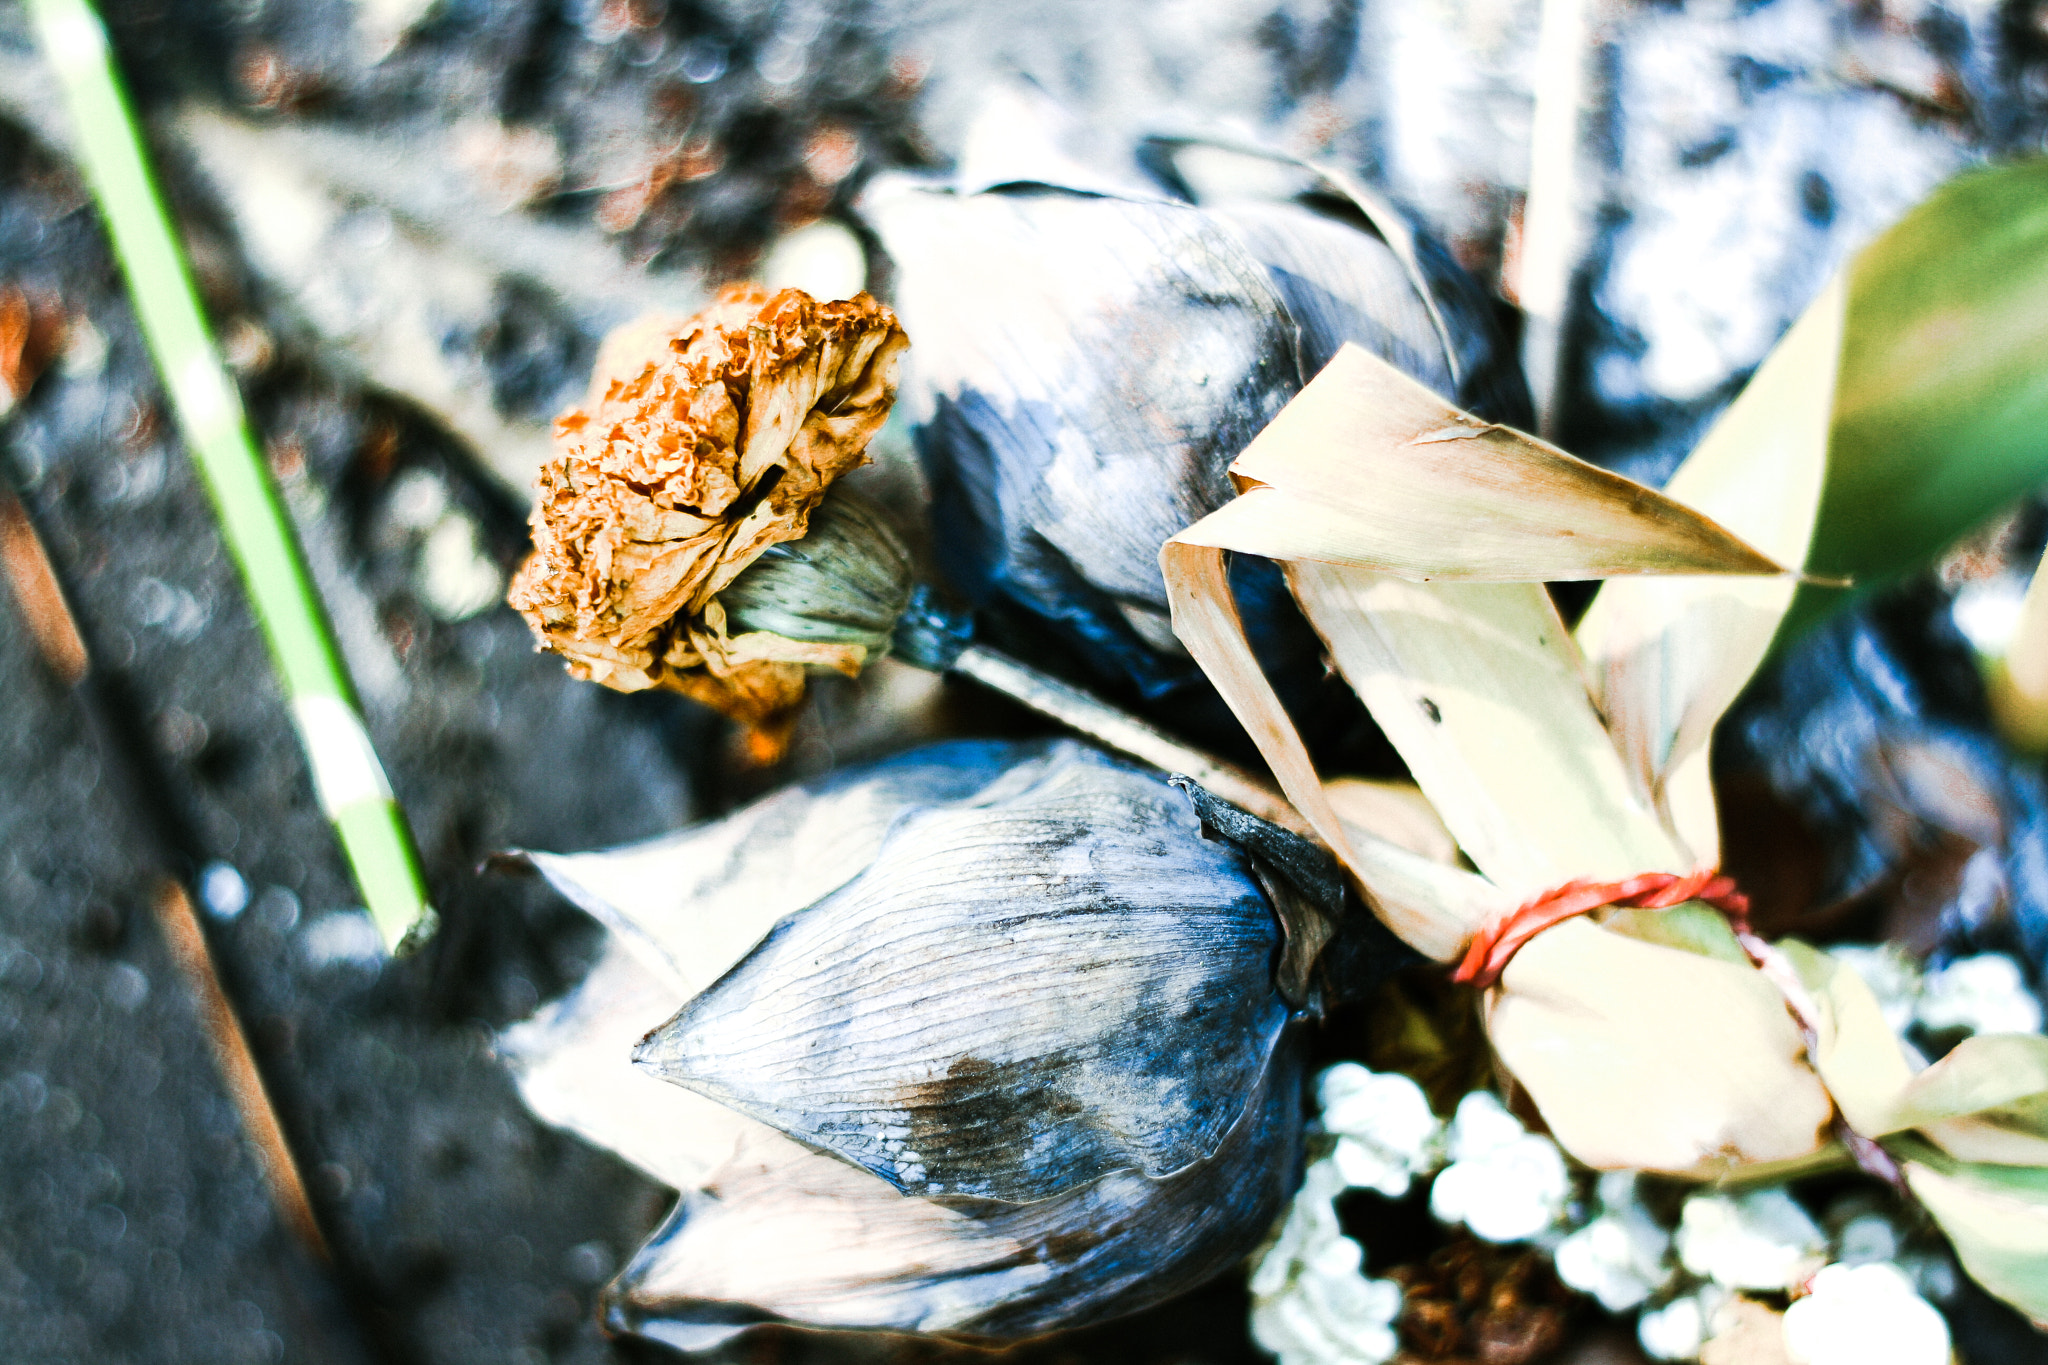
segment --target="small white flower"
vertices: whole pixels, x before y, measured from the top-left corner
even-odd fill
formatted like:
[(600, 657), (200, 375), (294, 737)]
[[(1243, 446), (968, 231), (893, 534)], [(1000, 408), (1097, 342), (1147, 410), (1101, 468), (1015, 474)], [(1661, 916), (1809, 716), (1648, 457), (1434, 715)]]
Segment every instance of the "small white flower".
[(1688, 1361), (1698, 1357), (1705, 1342), (1709, 1325), (1727, 1295), (1725, 1290), (1709, 1285), (1692, 1294), (1678, 1298), (1658, 1308), (1644, 1311), (1639, 1317), (1637, 1327), (1638, 1340), (1646, 1354), (1657, 1360)]
[(2040, 1001), (2028, 990), (2018, 964), (2003, 954), (1989, 953), (1958, 960), (1926, 975), (1914, 1018), (1923, 1028), (1937, 1032), (1960, 1028), (1977, 1034), (2042, 1032), (2043, 1013)]
[(1402, 1307), (1402, 1290), (1392, 1282), (1366, 1279), (1362, 1274), (1363, 1248), (1342, 1233), (1332, 1202), (1348, 1185), (1331, 1158), (1327, 1158), (1311, 1163), (1276, 1241), (1260, 1260), (1250, 1280), (1254, 1303), (1250, 1323), (1254, 1339), (1286, 1365), (1383, 1365), (1399, 1351), (1394, 1325)]
[(1601, 1214), (1565, 1238), (1554, 1251), (1555, 1268), (1566, 1285), (1595, 1297), (1609, 1312), (1623, 1312), (1640, 1304), (1670, 1279), (1672, 1272), (1668, 1259), (1671, 1238), (1635, 1197), (1635, 1175), (1631, 1172), (1610, 1172), (1601, 1176), (1598, 1189)]
[(1478, 1238), (1497, 1243), (1527, 1240), (1550, 1228), (1561, 1216), (1570, 1193), (1569, 1176), (1560, 1150), (1547, 1138), (1528, 1133), (1491, 1093), (1475, 1092), (1464, 1097), (1450, 1126), (1448, 1146), (1453, 1163), (1438, 1175), (1431, 1192), (1431, 1213), (1445, 1223), (1463, 1222)]
[(1414, 1177), (1433, 1168), (1441, 1127), (1420, 1087), (1405, 1075), (1376, 1073), (1348, 1061), (1328, 1068), (1318, 1082), (1324, 1128), (1339, 1138), (1331, 1158), (1349, 1186), (1375, 1190), (1392, 1199), (1406, 1193)]
[(1783, 1290), (1796, 1286), (1825, 1262), (1826, 1238), (1804, 1209), (1782, 1189), (1774, 1188), (1735, 1195), (1698, 1193), (1686, 1199), (1675, 1243), (1685, 1268), (1731, 1289)]
[(1786, 1352), (1795, 1365), (1945, 1365), (1950, 1356), (1950, 1336), (1942, 1314), (1918, 1295), (1905, 1275), (1895, 1265), (1881, 1262), (1856, 1266), (1830, 1265), (1813, 1277), (1810, 1295), (1793, 1302), (1783, 1318)]

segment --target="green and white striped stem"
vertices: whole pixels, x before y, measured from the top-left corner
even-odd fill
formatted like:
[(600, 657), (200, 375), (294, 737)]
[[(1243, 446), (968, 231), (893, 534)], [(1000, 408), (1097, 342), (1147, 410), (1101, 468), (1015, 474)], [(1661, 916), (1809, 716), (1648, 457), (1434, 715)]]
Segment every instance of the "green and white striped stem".
[(140, 321), (269, 648), (307, 758), (318, 799), (336, 830), (362, 895), (388, 947), (395, 950), (430, 933), (434, 921), (410, 835), (360, 717), (354, 694), (280, 498), (251, 436), (238, 392), (224, 370), (185, 258), (155, 184), (99, 18), (86, 0), (29, 0), (46, 56), (61, 81), (77, 133), (76, 148), (101, 208)]

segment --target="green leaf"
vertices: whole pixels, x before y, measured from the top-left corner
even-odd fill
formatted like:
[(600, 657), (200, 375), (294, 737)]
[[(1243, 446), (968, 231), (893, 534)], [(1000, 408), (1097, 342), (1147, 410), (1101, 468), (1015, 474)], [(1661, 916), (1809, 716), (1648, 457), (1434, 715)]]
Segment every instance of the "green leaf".
[[(1971, 527), (2048, 478), (2048, 160), (2036, 159), (1962, 175), (1944, 187), (1861, 253), (1851, 268), (1846, 326), (1836, 391), (1830, 469), (1809, 564), (1817, 574), (1850, 576), (1863, 590), (1927, 562)], [(1794, 604), (1786, 635), (1843, 601), (1843, 591), (1808, 585)]]
[(1915, 1138), (1888, 1141), (1887, 1147), (1902, 1160), (1902, 1170), (1912, 1191), (1948, 1237), (1964, 1270), (1979, 1284), (2042, 1325), (2048, 1325), (2048, 1169), (1958, 1162)]

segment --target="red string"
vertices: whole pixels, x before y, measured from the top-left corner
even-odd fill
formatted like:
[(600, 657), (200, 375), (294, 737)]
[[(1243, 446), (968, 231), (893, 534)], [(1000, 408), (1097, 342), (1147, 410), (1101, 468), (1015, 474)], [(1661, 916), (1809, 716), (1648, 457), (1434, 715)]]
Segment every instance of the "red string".
[(1740, 930), (1747, 928), (1748, 898), (1737, 889), (1734, 880), (1709, 867), (1688, 874), (1646, 873), (1616, 883), (1577, 879), (1535, 897), (1485, 925), (1470, 943), (1451, 979), (1483, 988), (1493, 985), (1515, 954), (1538, 934), (1567, 919), (1607, 907), (1664, 909), (1698, 899), (1728, 915)]

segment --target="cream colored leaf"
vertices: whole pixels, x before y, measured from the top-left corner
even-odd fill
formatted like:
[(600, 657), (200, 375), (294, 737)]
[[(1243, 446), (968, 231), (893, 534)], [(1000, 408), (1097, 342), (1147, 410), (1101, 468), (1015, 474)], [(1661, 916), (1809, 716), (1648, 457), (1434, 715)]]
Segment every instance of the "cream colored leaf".
[(2048, 1170), (1956, 1163), (1929, 1149), (1908, 1142), (1902, 1149), (1920, 1158), (1901, 1162), (1910, 1189), (1947, 1235), (1965, 1271), (1983, 1287), (2028, 1315), (2039, 1325), (2048, 1328)]
[(1499, 989), (1488, 994), (1487, 1029), (1502, 1063), (1529, 1092), (1557, 1140), (1577, 1159), (1597, 1168), (1642, 1168), (1711, 1178), (1751, 1162), (1791, 1161), (1821, 1149), (1834, 1108), (1819, 1080), (1802, 1062), (1803, 1043), (1774, 988), (1754, 969), (1624, 937), (1581, 918), (1559, 924), (1531, 940), (1507, 965)]
[[(1177, 540), (1293, 560), (1309, 559), (1411, 577), (1534, 582), (1648, 573), (1783, 573), (1781, 566), (1689, 508), (1520, 433), (1472, 419), (1393, 366), (1350, 344), (1248, 445), (1230, 468), (1247, 493), (1181, 534)], [(1446, 439), (1452, 430), (1470, 433), (1468, 438)]]
[(1791, 938), (1776, 945), (1794, 967), (1813, 1000), (1816, 1037), (1812, 1051), (1813, 1062), (1852, 1129), (1874, 1138), (1898, 1129), (1894, 1119), (1900, 1098), (1913, 1078), (1912, 1069), (1869, 986), (1849, 964)]
[(1453, 958), (1492, 907), (1470, 883), (1481, 881), (1436, 864), (1345, 822), (1327, 793), (1298, 734), (1252, 652), (1228, 585), (1223, 554), (1219, 549), (1174, 540), (1163, 546), (1161, 562), (1176, 632), (1251, 737), (1284, 793), (1319, 837), (1360, 882), (1377, 915), (1407, 943), (1438, 961)]
[[(1719, 863), (1718, 825), (1706, 768), (1711, 730), (1760, 664), (1792, 598), (1796, 580), (1709, 577), (1624, 580), (1604, 584), (1577, 630), (1596, 698), (1639, 785), (1701, 864)], [(1838, 277), (1777, 346), (1741, 394), (1675, 474), (1665, 491), (1784, 564), (1804, 564), (1826, 471), (1834, 382), (1841, 346), (1845, 290)]]
[(1455, 867), (1458, 861), (1457, 843), (1428, 799), (1414, 783), (1344, 777), (1325, 782), (1325, 792), (1343, 823), (1375, 832), (1377, 836), (1432, 861)]
[[(2048, 1040), (2037, 1033), (1984, 1033), (1976, 1038), (1967, 1038), (1917, 1076), (1898, 1098), (1891, 1128), (1930, 1128), (1941, 1121), (1973, 1115), (1987, 1124), (2039, 1140), (2048, 1140)], [(1989, 1140), (1989, 1134), (1977, 1133), (1979, 1140)]]
[(1512, 904), (1576, 878), (1619, 879), (1650, 871), (1685, 872), (1690, 865), (1648, 809), (1639, 801), (1586, 693), (1570, 638), (1542, 586), (1533, 584), (1417, 583), (1388, 575), (1317, 563), (1287, 565), (1294, 596), (1325, 641), (1339, 670), (1365, 703), (1465, 852)]

